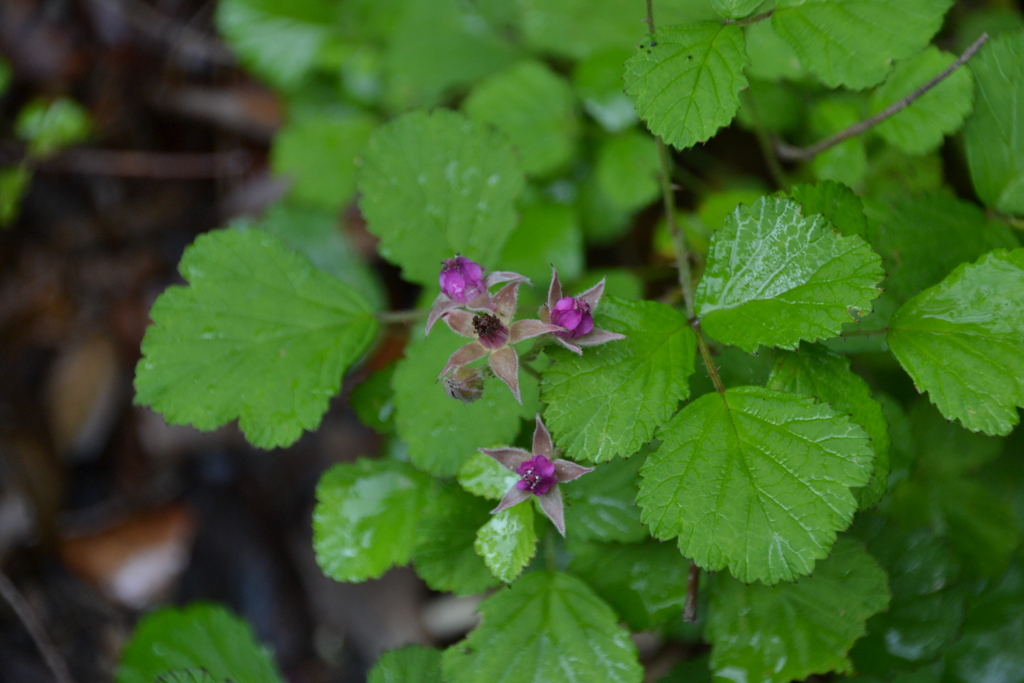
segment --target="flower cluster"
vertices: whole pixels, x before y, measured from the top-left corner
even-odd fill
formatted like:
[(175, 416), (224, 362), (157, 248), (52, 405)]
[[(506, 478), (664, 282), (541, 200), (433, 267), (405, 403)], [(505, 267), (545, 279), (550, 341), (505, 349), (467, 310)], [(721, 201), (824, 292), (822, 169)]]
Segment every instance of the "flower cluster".
[[(541, 307), (540, 318), (513, 321), (518, 301), (518, 287), (524, 282), (530, 284), (528, 279), (516, 273), (499, 271), (484, 276), (481, 265), (459, 255), (443, 262), (439, 278), (441, 292), (435, 300), (427, 319), (427, 334), (439, 319), (443, 319), (454, 332), (473, 340), (453, 353), (439, 376), (449, 396), (471, 403), (482, 395), (483, 374), (465, 366), (486, 356), (493, 374), (503, 380), (521, 404), (518, 378), (518, 356), (513, 346), (523, 340), (547, 335), (575, 353), (582, 354), (582, 348), (624, 338), (623, 335), (595, 328), (593, 315), (603, 292), (604, 280), (577, 297), (563, 297), (557, 273), (554, 269), (547, 304)], [(493, 296), (490, 292), (490, 286), (504, 283), (503, 287)]]

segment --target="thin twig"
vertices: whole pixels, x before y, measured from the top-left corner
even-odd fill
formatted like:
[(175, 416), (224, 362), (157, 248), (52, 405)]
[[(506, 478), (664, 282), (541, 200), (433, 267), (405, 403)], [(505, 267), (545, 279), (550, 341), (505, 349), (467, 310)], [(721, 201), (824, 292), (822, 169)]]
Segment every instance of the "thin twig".
[(25, 627), (58, 683), (74, 683), (66, 663), (47, 634), (41, 623), (36, 617), (31, 607), (6, 575), (0, 572), (0, 594), (12, 608)]
[(377, 312), (376, 316), (377, 320), (384, 324), (408, 324), (413, 323), (425, 316), (428, 311), (421, 309), (410, 309), (410, 310)]
[(653, 0), (646, 0), (646, 18), (645, 20), (648, 25), (649, 33), (652, 40), (656, 31), (654, 20), (653, 7)]
[(691, 559), (688, 575), (687, 587), (685, 597), (683, 616), (684, 620), (689, 623), (696, 623), (698, 615), (698, 594), (699, 588), (700, 568)]
[(761, 14), (748, 17), (741, 19), (727, 19), (722, 23), (736, 25), (741, 27), (760, 22), (768, 19), (774, 14), (774, 9), (773, 9)]
[(721, 394), (725, 394), (725, 388), (716, 368), (707, 343), (703, 336), (700, 326), (699, 320), (693, 318), (690, 323), (696, 335), (699, 349), (701, 356), (716, 391)]
[(690, 258), (684, 235), (677, 222), (673, 189), (671, 185), (670, 174), (670, 162), (665, 144), (660, 137), (656, 137), (661, 166), (660, 173), (664, 211), (676, 257), (680, 283), (682, 290), (687, 319), (694, 317), (694, 288), (690, 266)]
[(804, 148), (794, 147), (780, 140), (776, 144), (777, 153), (781, 159), (795, 161), (807, 161), (824, 151), (848, 139), (866, 131), (898, 113), (940, 83), (970, 59), (985, 43), (989, 37), (987, 33), (983, 33), (957, 60), (941, 73), (911, 93), (879, 113), (836, 134), (809, 147)]

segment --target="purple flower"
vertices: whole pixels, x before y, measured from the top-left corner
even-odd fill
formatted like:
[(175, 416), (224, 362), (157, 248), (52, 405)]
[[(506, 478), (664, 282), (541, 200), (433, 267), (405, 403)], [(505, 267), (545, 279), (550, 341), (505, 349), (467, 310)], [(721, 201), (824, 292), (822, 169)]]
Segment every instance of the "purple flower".
[(593, 317), (603, 292), (605, 280), (600, 282), (577, 297), (563, 297), (557, 272), (554, 268), (546, 304), (541, 307), (540, 320), (558, 325), (561, 329), (553, 334), (556, 341), (568, 349), (578, 354), (582, 354), (581, 347), (599, 345), (615, 340), (624, 339), (624, 335), (596, 328)]
[(532, 453), (517, 448), (477, 449), (522, 477), (507, 493), (492, 514), (505, 510), (526, 500), (532, 495), (537, 497), (542, 510), (564, 537), (565, 531), (563, 504), (558, 484), (570, 481), (592, 471), (593, 467), (585, 467), (563, 459), (552, 459), (554, 449), (550, 434), (537, 414)]
[(524, 340), (560, 330), (557, 326), (537, 320), (522, 320), (510, 322), (515, 313), (519, 282), (512, 282), (501, 289), (491, 300), (494, 312), (473, 313), (461, 310), (449, 310), (444, 315), (444, 319), (451, 329), (458, 334), (475, 340), (457, 350), (452, 354), (438, 379), (444, 378), (449, 372), (457, 371), (464, 366), (486, 356), (495, 375), (506, 383), (517, 400), (521, 403), (518, 381), (518, 357), (513, 345)]
[(484, 277), (482, 266), (457, 254), (456, 257), (443, 261), (439, 277), (441, 292), (436, 298), (428, 315), (426, 327), (426, 334), (430, 332), (435, 323), (447, 312), (455, 308), (464, 307), (473, 311), (496, 311), (494, 300), (489, 293), (489, 288), (496, 284), (508, 282), (530, 282), (527, 278), (512, 272), (493, 272)]

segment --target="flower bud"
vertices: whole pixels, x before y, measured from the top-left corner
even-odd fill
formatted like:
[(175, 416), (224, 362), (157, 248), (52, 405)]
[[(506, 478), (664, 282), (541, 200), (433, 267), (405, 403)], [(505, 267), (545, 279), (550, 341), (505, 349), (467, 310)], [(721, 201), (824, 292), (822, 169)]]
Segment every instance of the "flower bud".
[(444, 260), (439, 277), (439, 283), (443, 294), (453, 301), (462, 304), (466, 304), (487, 291), (483, 281), (481, 266), (471, 260), (457, 255), (455, 258)]
[(478, 369), (467, 366), (461, 366), (455, 372), (444, 379), (444, 387), (449, 396), (454, 399), (458, 399), (468, 404), (477, 400), (482, 396), (484, 385), (484, 376)]
[(550, 323), (564, 328), (566, 332), (557, 334), (565, 339), (575, 339), (592, 331), (594, 327), (594, 322), (589, 303), (581, 298), (566, 297), (559, 299), (550, 313)]

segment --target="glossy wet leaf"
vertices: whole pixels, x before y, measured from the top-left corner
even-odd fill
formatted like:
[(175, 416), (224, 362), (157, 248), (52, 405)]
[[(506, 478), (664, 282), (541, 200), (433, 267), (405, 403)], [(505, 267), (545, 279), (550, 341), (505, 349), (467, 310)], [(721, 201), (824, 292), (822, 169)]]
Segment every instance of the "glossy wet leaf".
[(777, 0), (772, 20), (774, 30), (791, 45), (805, 67), (830, 88), (842, 86), (857, 90), (872, 86), (885, 79), (893, 61), (908, 57), (923, 49), (942, 25), (944, 16), (953, 0), (902, 0), (896, 3), (885, 0)]
[(1024, 215), (1024, 118), (1020, 114), (1024, 106), (1024, 33), (1017, 31), (997, 37), (987, 43), (969, 63), (976, 85), (976, 99), (974, 112), (964, 125), (964, 141), (974, 188), (984, 204), (1004, 213)]
[(520, 430), (520, 419), (532, 419), (538, 410), (536, 379), (520, 369), (519, 380), (524, 405), (518, 404), (506, 385), (494, 377), (486, 381), (482, 397), (473, 403), (465, 404), (448, 396), (437, 378), (451, 354), (469, 340), (456, 335), (443, 325), (437, 325), (426, 339), (418, 329), (405, 350), (405, 358), (398, 362), (392, 382), (394, 390), (395, 420), (398, 436), (406, 442), (410, 459), (419, 468), (437, 476), (453, 476), (476, 448), (510, 444)]
[(467, 491), (477, 496), (496, 501), (500, 501), (507, 491), (518, 481), (520, 477), (502, 466), (492, 458), (475, 450), (465, 461), (460, 468), (457, 477), (458, 483)]
[(654, 537), (664, 540), (676, 538), (682, 554), (711, 572), (726, 568), (742, 582), (761, 581), (768, 584), (792, 580), (813, 570), (815, 562), (827, 556), (838, 532), (848, 526), (858, 505), (851, 490), (869, 482), (874, 455), (867, 433), (847, 417), (810, 398), (757, 387), (742, 387), (704, 395), (688, 405), (659, 431), (660, 448), (649, 456), (641, 471), (642, 481), (637, 501), (643, 509), (642, 518)]
[(510, 588), (499, 591), (480, 603), (481, 624), (463, 641), (452, 646), (443, 655), (444, 680), (450, 683), (529, 683), (535, 681), (550, 683), (573, 683), (579, 681), (600, 681), (608, 683), (639, 683), (643, 678), (643, 669), (637, 660), (637, 651), (627, 631), (618, 626), (618, 618), (611, 608), (580, 580), (568, 574), (539, 571), (527, 574)]
[(859, 544), (845, 540), (837, 544), (831, 556), (819, 563), (813, 574), (795, 582), (768, 586), (757, 584), (746, 585), (726, 575), (715, 576), (705, 636), (712, 643), (711, 667), (717, 678), (784, 683), (831, 671), (848, 672), (851, 666), (846, 654), (857, 639), (864, 634), (867, 618), (885, 609), (889, 601), (885, 572)]
[(633, 631), (649, 630), (681, 616), (684, 605), (690, 564), (671, 544), (659, 543), (649, 539), (644, 543), (631, 544), (603, 543), (572, 544), (569, 549), (574, 554), (569, 566), (570, 572), (582, 578), (600, 597), (608, 602)]
[(415, 645), (408, 645), (402, 648), (384, 653), (368, 674), (367, 683), (441, 683), (441, 650)]
[(1019, 646), (1024, 640), (1024, 612), (1019, 608), (1024, 601), (1024, 574), (1019, 565), (1015, 565), (1006, 574), (990, 584), (968, 611), (960, 640), (952, 645), (945, 651), (946, 680), (956, 683), (1021, 683), (1024, 679), (1024, 650)]
[(907, 302), (892, 319), (887, 339), (893, 353), (910, 375), (919, 391), (927, 391), (930, 399), (948, 419), (957, 419), (968, 429), (995, 435), (1006, 435), (1019, 420), (1017, 406), (1024, 406), (1024, 286), (1024, 249), (1000, 250), (988, 254), (975, 263), (960, 265), (943, 281)]
[(689, 391), (687, 380), (694, 367), (696, 339), (683, 315), (670, 307), (650, 301), (629, 302), (606, 297), (600, 302), (595, 319), (597, 327), (626, 335), (626, 339), (584, 349), (583, 357), (554, 349), (550, 355), (557, 361), (543, 371), (542, 398), (548, 405), (543, 418), (557, 444), (574, 460), (600, 462), (635, 452), (652, 437), (657, 426), (666, 421)]
[(152, 683), (168, 672), (195, 669), (206, 670), (216, 682), (228, 679), (237, 683), (279, 683), (283, 680), (278, 672), (270, 651), (257, 641), (250, 626), (220, 605), (197, 603), (182, 609), (165, 608), (149, 614), (140, 621), (123, 651), (114, 676), (116, 683)]
[(494, 507), (493, 503), (464, 492), (456, 483), (443, 483), (433, 492), (419, 522), (416, 547), (412, 557), (417, 573), (432, 590), (463, 595), (477, 594), (498, 585), (482, 558), (476, 553), (474, 546), (479, 528), (491, 521), (490, 510)]
[(655, 36), (653, 46), (645, 45), (626, 63), (625, 90), (634, 100), (639, 116), (645, 121), (652, 132), (674, 147), (684, 149), (707, 140), (734, 118), (739, 104), (739, 93), (748, 83), (742, 71), (747, 62), (742, 29), (714, 21), (661, 28)]
[(643, 455), (637, 454), (627, 459), (615, 459), (598, 467), (586, 476), (563, 486), (562, 494), (566, 504), (565, 516), (568, 536), (575, 540), (617, 541), (627, 543), (640, 541), (648, 537), (648, 532), (640, 520), (640, 510), (635, 501), (639, 483), (639, 470), (645, 459)]
[(185, 252), (178, 269), (189, 285), (168, 287), (149, 311), (153, 323), (147, 330), (135, 376), (135, 404), (150, 406), (172, 424), (189, 424), (201, 430), (211, 430), (237, 418), (241, 429), (252, 444), (262, 448), (291, 445), (305, 430), (317, 428), (331, 398), (339, 391), (344, 372), (360, 356), (375, 336), (378, 325), (367, 302), (349, 286), (316, 269), (306, 258), (288, 250), (278, 239), (260, 231), (228, 229), (202, 234)]
[(660, 191), (658, 176), (660, 169), (660, 157), (655, 140), (649, 135), (636, 130), (630, 130), (603, 140), (598, 150), (595, 173), (597, 182), (603, 194), (617, 207), (627, 211), (633, 211), (646, 205), (658, 198)]
[(472, 91), (461, 107), (474, 120), (491, 125), (505, 134), (517, 153), (523, 170), (530, 175), (546, 175), (558, 170), (566, 164), (574, 154), (579, 125), (572, 88), (565, 79), (540, 62), (530, 61), (519, 63), (480, 82)]
[(412, 555), (416, 540), (417, 523), (427, 502), (430, 489), (430, 479), (407, 463), (394, 460), (377, 460), (361, 459), (353, 463), (337, 464), (321, 476), (316, 493), (317, 502), (313, 515), (313, 544), (318, 564), (326, 575), (338, 581), (355, 582), (378, 577), (393, 566), (406, 564)]
[(870, 438), (875, 455), (871, 478), (866, 486), (853, 490), (861, 510), (874, 507), (885, 493), (889, 471), (889, 438), (886, 419), (878, 402), (871, 397), (868, 385), (861, 377), (851, 371), (849, 358), (828, 351), (821, 347), (804, 344), (797, 352), (779, 352), (766, 387), (776, 390), (808, 395), (842, 413), (850, 416), (852, 420), (863, 428)]
[[(973, 79), (968, 69), (959, 68), (931, 90), (913, 102), (909, 107), (878, 125), (874, 130), (888, 142), (911, 154), (923, 154), (941, 147), (944, 137), (957, 131), (973, 108), (974, 92)], [(941, 51), (932, 45), (921, 52), (898, 63), (884, 84), (873, 93), (871, 100), (871, 115), (877, 114), (908, 95), (935, 77), (957, 59), (955, 55)]]
[(376, 130), (363, 155), (357, 183), (361, 195), (360, 206), (371, 232), (381, 238), (379, 249), (383, 256), (401, 267), (406, 280), (423, 284), (437, 283), (440, 262), (456, 253), (486, 265), (495, 262), (516, 222), (514, 202), (524, 186), (523, 176), (513, 154), (499, 134), (452, 111), (439, 110), (429, 113), (418, 111), (401, 116)]
[(528, 500), (511, 508), (492, 515), (487, 523), (480, 527), (476, 535), (475, 550), (494, 577), (505, 583), (513, 583), (536, 553), (537, 536), (534, 524), (534, 514), (532, 501)]
[(834, 232), (822, 216), (803, 217), (799, 204), (791, 200), (764, 197), (749, 207), (740, 205), (726, 220), (725, 227), (713, 235), (706, 272), (697, 289), (695, 308), (704, 330), (716, 339), (752, 352), (760, 345), (793, 348), (802, 340), (810, 341), (836, 336), (853, 311), (867, 311), (880, 292), (875, 286), (883, 277), (879, 259), (862, 239), (854, 236), (844, 237)]
[(804, 216), (820, 214), (837, 230), (844, 236), (856, 236), (868, 240), (868, 224), (860, 198), (846, 185), (830, 180), (826, 180), (815, 184), (805, 184), (794, 186), (790, 191), (792, 198), (801, 205), (801, 211)]

